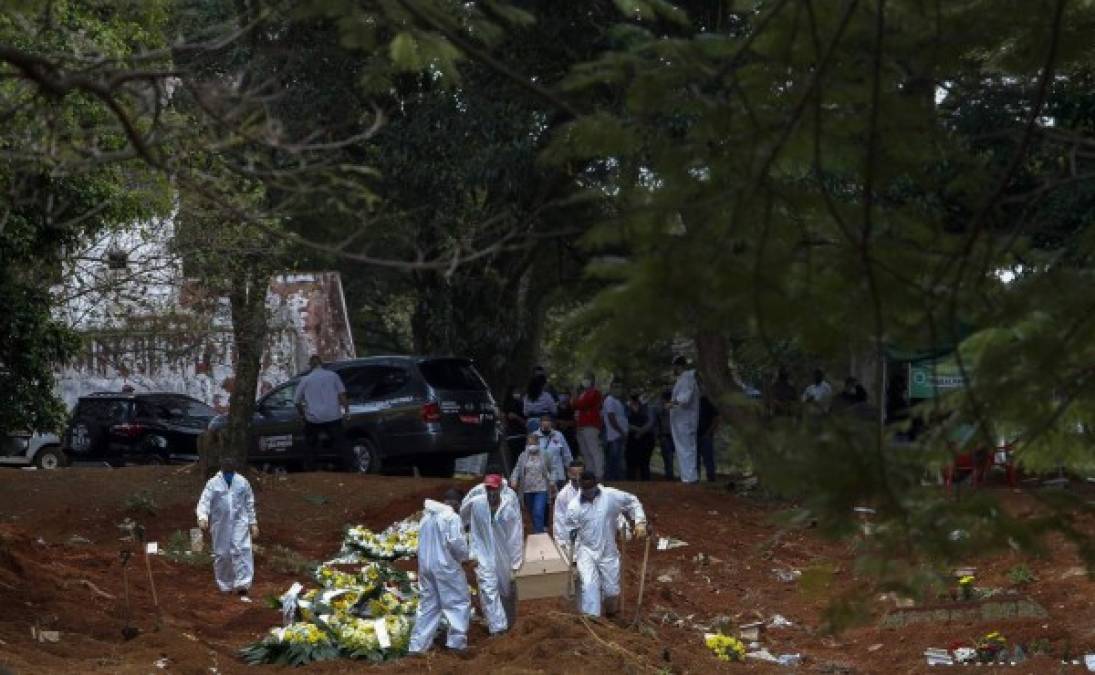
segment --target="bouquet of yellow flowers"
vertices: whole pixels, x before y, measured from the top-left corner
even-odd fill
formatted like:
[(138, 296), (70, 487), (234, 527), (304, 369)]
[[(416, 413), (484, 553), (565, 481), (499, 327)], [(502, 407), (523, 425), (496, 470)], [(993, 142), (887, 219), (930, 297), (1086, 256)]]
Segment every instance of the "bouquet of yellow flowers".
[(353, 560), (361, 558), (372, 560), (391, 560), (413, 556), (417, 554), (420, 514), (415, 514), (405, 519), (394, 523), (378, 534), (363, 526), (353, 526), (348, 528), (342, 545), (341, 560)]
[(738, 661), (744, 658), (746, 651), (745, 645), (739, 639), (720, 633), (705, 636), (705, 644), (717, 657), (720, 661)]
[[(353, 617), (341, 619), (331, 625), (339, 646), (346, 657), (354, 659), (364, 659), (374, 662), (379, 662), (404, 655), (408, 646), (413, 622), (402, 616), (387, 616), (376, 620)], [(378, 622), (383, 622), (383, 629), (386, 634), (386, 640), (382, 640), (378, 630)]]
[(246, 662), (252, 665), (267, 663), (296, 666), (318, 661), (334, 659), (340, 657), (340, 650), (329, 633), (312, 623), (298, 622), (285, 627), (272, 629), (264, 639), (242, 650), (241, 655)]
[(975, 577), (971, 575), (964, 575), (958, 580), (959, 594), (962, 599), (968, 600), (973, 598)]
[(992, 661), (997, 655), (1007, 647), (1007, 640), (997, 631), (993, 631), (979, 639), (976, 644), (976, 649), (979, 657), (982, 663), (987, 663)]
[[(418, 517), (412, 517), (396, 523), (378, 535), (362, 527), (351, 527), (347, 531), (340, 558), (318, 566), (312, 574), (319, 587), (300, 594), (300, 586), (294, 586), (281, 602), (291, 602), (295, 599), (295, 615), (292, 611), (293, 604), (288, 605), (287, 616), (300, 620), (283, 628), (276, 628), (260, 640), (240, 651), (243, 658), (250, 664), (270, 663), (294, 665), (341, 657), (379, 662), (405, 655), (418, 604), (419, 594), (415, 575), (395, 568), (384, 561), (417, 553)], [(363, 557), (373, 560), (356, 570), (344, 571), (335, 566), (359, 562)]]

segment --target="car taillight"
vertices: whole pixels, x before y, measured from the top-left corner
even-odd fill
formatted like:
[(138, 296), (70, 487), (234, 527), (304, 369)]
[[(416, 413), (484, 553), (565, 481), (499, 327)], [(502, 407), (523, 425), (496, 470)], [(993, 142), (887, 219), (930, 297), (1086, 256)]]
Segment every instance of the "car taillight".
[(110, 433), (113, 435), (125, 438), (137, 438), (146, 431), (144, 426), (140, 424), (133, 424), (127, 423), (115, 425), (110, 428)]
[(422, 406), (421, 415), (423, 421), (427, 423), (433, 423), (440, 422), (441, 418), (441, 412), (440, 405), (436, 402), (431, 401)]

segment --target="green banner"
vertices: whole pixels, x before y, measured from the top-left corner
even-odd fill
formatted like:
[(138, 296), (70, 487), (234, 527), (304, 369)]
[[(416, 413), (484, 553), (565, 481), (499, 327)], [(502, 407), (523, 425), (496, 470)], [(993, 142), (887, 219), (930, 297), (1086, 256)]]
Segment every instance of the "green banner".
[(956, 363), (951, 359), (940, 359), (910, 363), (908, 377), (909, 399), (926, 399), (936, 397), (966, 386), (966, 381)]

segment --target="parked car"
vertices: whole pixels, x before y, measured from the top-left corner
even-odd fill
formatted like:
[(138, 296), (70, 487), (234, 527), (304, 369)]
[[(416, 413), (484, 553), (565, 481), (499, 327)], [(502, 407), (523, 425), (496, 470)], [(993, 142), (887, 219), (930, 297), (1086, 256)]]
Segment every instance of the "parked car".
[[(294, 395), (302, 374), (274, 388), (258, 400), (249, 441), (249, 460), (253, 463), (299, 463), (336, 462), (353, 471), (375, 473), (391, 463), (414, 463), (423, 474), (452, 475), (455, 459), (496, 450), (499, 441), (494, 400), (487, 386), (469, 359), (386, 356), (333, 362), (324, 366), (340, 376), (346, 388), (351, 413), (344, 422), (346, 448), (319, 448), (315, 453), (306, 446), (303, 422), (294, 404)], [(226, 415), (213, 420), (209, 432), (216, 433), (228, 426)]]
[(22, 432), (14, 432), (0, 438), (0, 465), (19, 466), (34, 466), (44, 470), (50, 470), (60, 468), (67, 463), (65, 454), (61, 448), (61, 442), (57, 435), (52, 433)]
[(197, 457), (197, 440), (217, 413), (213, 408), (189, 396), (173, 393), (132, 393), (100, 392), (80, 398), (73, 411), (63, 439), (63, 449), (72, 461), (100, 461), (119, 466), (129, 462), (160, 464), (175, 460), (194, 461)]

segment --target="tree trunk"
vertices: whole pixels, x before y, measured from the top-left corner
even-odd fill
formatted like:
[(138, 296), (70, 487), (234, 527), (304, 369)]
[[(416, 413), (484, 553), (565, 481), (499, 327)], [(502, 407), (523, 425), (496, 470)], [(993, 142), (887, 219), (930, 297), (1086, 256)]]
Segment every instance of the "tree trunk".
[(718, 405), (732, 425), (739, 426), (747, 421), (740, 408), (726, 404), (725, 399), (729, 394), (741, 391), (731, 372), (731, 349), (728, 337), (715, 333), (702, 333), (694, 337), (697, 353), (697, 370), (707, 393), (713, 400), (722, 403)]
[(199, 448), (202, 473), (208, 476), (216, 472), (223, 457), (232, 457), (241, 471), (247, 464), (250, 436), (255, 407), (255, 399), (267, 334), (266, 297), (269, 279), (258, 265), (247, 265), (240, 260), (238, 271), (232, 274), (233, 283), (229, 293), (235, 354), (233, 387), (229, 398), (229, 422), (226, 430)]

